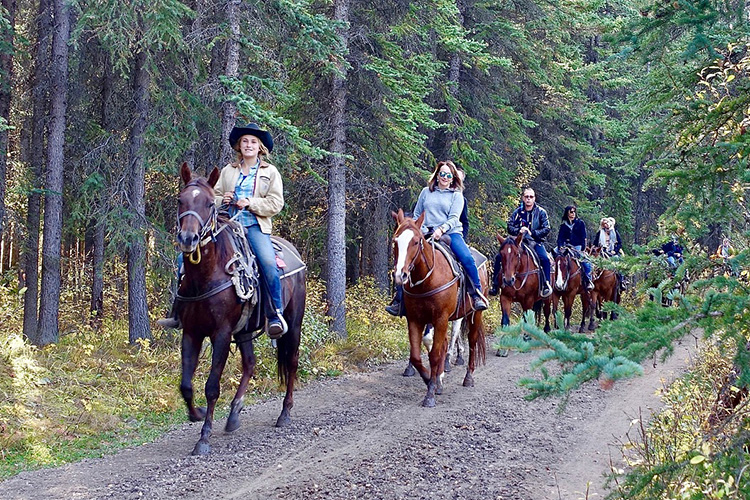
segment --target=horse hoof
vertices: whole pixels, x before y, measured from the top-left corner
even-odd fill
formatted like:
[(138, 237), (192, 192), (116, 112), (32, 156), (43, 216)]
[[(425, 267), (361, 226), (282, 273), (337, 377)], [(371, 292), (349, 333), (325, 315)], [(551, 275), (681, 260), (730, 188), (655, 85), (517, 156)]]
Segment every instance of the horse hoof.
[(463, 382), (463, 386), (466, 387), (474, 387), (474, 380), (472, 375), (468, 373), (467, 373)]
[(451, 364), (448, 358), (446, 358), (444, 365), (444, 373), (450, 373), (452, 368), (451, 369)]
[(197, 442), (192, 453), (193, 456), (201, 456), (206, 455), (210, 453), (210, 446), (208, 442), (202, 441)]
[(225, 432), (229, 433), (233, 432), (239, 428), (240, 426), (240, 422), (239, 415), (234, 416), (230, 416), (227, 421), (225, 428)]
[(496, 353), (496, 356), (499, 357), (507, 357), (508, 355), (508, 349), (498, 349)]
[(432, 396), (427, 396), (423, 401), (421, 406), (431, 408), (435, 407), (436, 401), (435, 403), (435, 398)]
[(410, 364), (404, 371), (402, 375), (402, 376), (407, 377), (413, 377), (416, 373), (416, 371), (412, 365)]
[(280, 415), (277, 420), (275, 426), (279, 428), (286, 427), (290, 425), (291, 423), (291, 418), (287, 415)]
[(465, 364), (465, 361), (462, 356), (459, 355), (456, 360), (455, 363), (457, 365), (461, 366)]
[(200, 422), (205, 420), (206, 412), (206, 411), (205, 407), (198, 407), (200, 408), (196, 408), (194, 413), (188, 412), (188, 417), (191, 422)]

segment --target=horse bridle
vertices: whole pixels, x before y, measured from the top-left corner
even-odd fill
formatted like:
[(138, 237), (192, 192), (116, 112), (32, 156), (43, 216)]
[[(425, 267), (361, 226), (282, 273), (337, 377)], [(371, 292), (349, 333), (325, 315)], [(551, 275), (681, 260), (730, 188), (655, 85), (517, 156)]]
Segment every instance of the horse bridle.
[(572, 274), (570, 272), (571, 267), (570, 262), (572, 257), (569, 250), (563, 255), (566, 259), (567, 263), (567, 275), (565, 278), (563, 285), (562, 290), (567, 290), (569, 280), (577, 274), (581, 272), (582, 266), (579, 264), (578, 270)]
[[(435, 268), (436, 259), (435, 252), (436, 252), (434, 239), (429, 239), (433, 252), (433, 261), (431, 267), (424, 253), (424, 237), (419, 239), (419, 249), (407, 269), (407, 280), (410, 288), (414, 288), (425, 282), (431, 275)], [(406, 295), (417, 298), (422, 298), (431, 296), (441, 292), (447, 289), (451, 286), (458, 280), (458, 276), (455, 276), (452, 280), (442, 285), (435, 289), (419, 294), (412, 293), (406, 290), (405, 286), (403, 290)], [(420, 256), (427, 266), (429, 270), (424, 277), (416, 282), (412, 282), (411, 275), (411, 271), (415, 268), (415, 263)]]
[[(200, 225), (199, 238), (199, 242), (195, 250), (188, 255), (189, 261), (193, 264), (199, 264), (201, 259), (200, 248), (215, 238), (216, 234), (224, 228), (222, 227), (218, 232), (213, 232), (217, 225), (218, 212), (215, 204), (212, 204), (208, 218), (205, 222), (200, 214), (193, 210), (188, 210), (177, 215), (177, 227), (180, 228), (182, 219), (188, 216), (193, 216), (197, 218)], [(190, 182), (185, 187), (195, 186), (200, 187), (197, 182)]]
[[(524, 287), (529, 275), (534, 274), (540, 274), (540, 269), (538, 268), (533, 270), (520, 273), (516, 272), (513, 276), (520, 277), (524, 277), (519, 287), (511, 286), (516, 292), (521, 290)], [(500, 248), (500, 252), (502, 255), (502, 250), (508, 245), (512, 245), (517, 248), (518, 248), (517, 253), (519, 263), (521, 262), (522, 254), (522, 246), (516, 245), (514, 241), (507, 241), (502, 244)]]

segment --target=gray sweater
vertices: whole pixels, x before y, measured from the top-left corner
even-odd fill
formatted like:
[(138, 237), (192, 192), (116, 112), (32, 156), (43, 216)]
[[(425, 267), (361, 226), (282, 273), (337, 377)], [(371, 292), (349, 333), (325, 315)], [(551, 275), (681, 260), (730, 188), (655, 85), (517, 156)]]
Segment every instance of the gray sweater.
[(451, 189), (430, 191), (426, 186), (421, 192), (415, 206), (413, 215), (416, 220), (424, 211), (425, 217), (423, 224), (422, 230), (425, 234), (430, 229), (441, 228), (444, 234), (462, 234), (462, 225), (459, 219), (464, 205), (464, 198), (461, 192)]

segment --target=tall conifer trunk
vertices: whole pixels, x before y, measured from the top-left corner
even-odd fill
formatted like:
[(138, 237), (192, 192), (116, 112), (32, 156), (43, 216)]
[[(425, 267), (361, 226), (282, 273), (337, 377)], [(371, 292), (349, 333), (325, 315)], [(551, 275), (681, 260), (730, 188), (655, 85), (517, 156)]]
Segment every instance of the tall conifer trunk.
[(145, 183), (144, 138), (149, 112), (149, 96), (148, 89), (150, 81), (150, 75), (147, 68), (148, 54), (146, 49), (141, 48), (134, 56), (132, 76), (135, 108), (134, 118), (130, 134), (129, 171), (129, 184), (130, 212), (133, 219), (133, 239), (130, 243), (127, 259), (128, 279), (128, 304), (129, 340), (131, 344), (142, 338), (151, 338), (151, 333), (148, 315), (145, 275), (146, 257), (145, 228)]
[[(2, 6), (7, 14), (8, 31), (4, 34), (3, 41), (5, 48), (0, 54), (0, 124), (4, 121), (7, 125), (10, 120), (11, 95), (13, 84), (13, 58), (16, 0), (2, 0)], [(4, 229), (6, 206), (5, 202), (6, 190), (7, 161), (8, 139), (9, 135), (7, 129), (0, 125), (0, 236), (2, 236)]]
[[(346, 169), (345, 158), (333, 155), (328, 173), (328, 232), (327, 245), (328, 265), (327, 288), (328, 314), (331, 319), (331, 329), (344, 339), (347, 335), (346, 326), (345, 291), (346, 283), (345, 213), (346, 209)], [(331, 122), (332, 141), (330, 151), (337, 155), (346, 154), (346, 117), (347, 93), (346, 82), (347, 70), (343, 61), (338, 66), (339, 73), (333, 76), (332, 85)], [(339, 39), (345, 54), (348, 48), (348, 22), (349, 0), (335, 0), (335, 20), (347, 24), (339, 30)]]
[(38, 329), (36, 340), (39, 346), (57, 342), (59, 338), (59, 327), (58, 323), (61, 280), (60, 267), (62, 229), (64, 154), (67, 104), (68, 78), (68, 42), (70, 34), (70, 10), (66, 0), (54, 0), (54, 29), (52, 46), (50, 110), (50, 119), (47, 149), (47, 169), (45, 177), (45, 197), (40, 310)]
[(48, 73), (52, 36), (51, 2), (47, 0), (40, 0), (37, 19), (37, 39), (35, 51), (35, 64), (32, 87), (32, 113), (30, 126), (31, 132), (29, 148), (25, 159), (30, 168), (29, 176), (32, 181), (32, 189), (27, 198), (26, 238), (24, 244), (24, 261), (26, 293), (24, 295), (24, 308), (23, 331), (24, 336), (34, 343), (38, 343), (37, 334), (39, 286), (39, 239), (41, 224), (41, 183), (44, 160), (44, 142), (46, 127), (46, 114), (49, 85), (49, 77)]
[[(226, 13), (230, 31), (230, 36), (227, 40), (226, 45), (226, 57), (225, 76), (232, 78), (238, 76), (239, 60), (239, 42), (240, 32), (237, 8), (239, 4), (239, 0), (228, 0), (226, 8)], [(234, 103), (226, 99), (222, 106), (222, 129), (220, 165), (224, 165), (231, 161), (233, 156), (233, 151), (228, 142), (229, 135), (235, 123), (236, 115), (236, 107)]]

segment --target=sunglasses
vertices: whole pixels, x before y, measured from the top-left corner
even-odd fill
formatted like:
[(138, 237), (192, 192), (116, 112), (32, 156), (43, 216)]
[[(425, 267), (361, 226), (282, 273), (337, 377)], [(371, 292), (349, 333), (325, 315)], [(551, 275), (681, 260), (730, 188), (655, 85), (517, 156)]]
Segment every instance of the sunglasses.
[(453, 178), (453, 174), (448, 172), (439, 172), (439, 176), (440, 178), (451, 179)]

